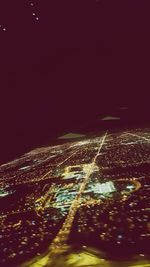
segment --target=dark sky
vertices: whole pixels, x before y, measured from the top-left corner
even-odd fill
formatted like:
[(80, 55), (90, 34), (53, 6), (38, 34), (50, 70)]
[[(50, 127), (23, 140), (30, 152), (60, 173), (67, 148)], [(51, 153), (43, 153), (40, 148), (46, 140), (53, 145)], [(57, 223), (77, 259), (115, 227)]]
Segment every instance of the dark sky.
[(5, 161), (17, 155), (26, 149), (43, 142), (62, 132), (71, 130), (74, 125), (80, 125), (86, 120), (94, 118), (99, 114), (108, 113), (120, 106), (129, 106), (132, 113), (138, 112), (139, 119), (141, 114), (149, 114), (150, 68), (150, 30), (149, 1), (111, 1), (104, 0), (78, 1), (60, 1), (40, 0), (34, 1), (12, 0), (0, 0), (0, 81), (1, 95), (0, 100), (1, 138), (0, 142), (1, 150), (1, 161)]

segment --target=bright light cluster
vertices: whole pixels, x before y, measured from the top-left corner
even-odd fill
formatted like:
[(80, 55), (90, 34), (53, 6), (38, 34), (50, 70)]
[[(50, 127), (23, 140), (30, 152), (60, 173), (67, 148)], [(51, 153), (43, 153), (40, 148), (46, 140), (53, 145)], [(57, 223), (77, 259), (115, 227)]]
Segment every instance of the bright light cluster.
[(102, 194), (105, 195), (116, 191), (116, 189), (113, 182), (111, 181), (108, 182), (100, 184), (102, 183), (98, 183), (92, 186), (93, 192), (98, 194)]

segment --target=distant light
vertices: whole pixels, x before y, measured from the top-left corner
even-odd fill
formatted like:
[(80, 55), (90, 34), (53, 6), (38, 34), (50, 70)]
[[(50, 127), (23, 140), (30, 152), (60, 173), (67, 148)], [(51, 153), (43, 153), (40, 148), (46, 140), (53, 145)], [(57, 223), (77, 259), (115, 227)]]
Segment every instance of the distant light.
[(9, 192), (6, 192), (0, 191), (0, 197), (3, 197), (9, 195)]
[[(62, 136), (58, 137), (58, 139), (73, 139), (85, 137), (85, 135), (83, 134), (78, 133), (74, 133), (70, 132), (72, 133), (68, 133)], [(79, 144), (79, 143), (80, 142), (76, 143)]]
[(18, 170), (22, 170), (30, 168), (30, 166), (25, 166), (23, 167), (22, 167)]
[(7, 192), (7, 188), (1, 188), (0, 191), (0, 198), (3, 197), (4, 197), (13, 193), (15, 192), (11, 190), (10, 192), (8, 188), (8, 190)]
[(105, 121), (118, 120), (120, 120), (120, 117), (110, 116), (106, 116), (104, 117), (100, 120)]

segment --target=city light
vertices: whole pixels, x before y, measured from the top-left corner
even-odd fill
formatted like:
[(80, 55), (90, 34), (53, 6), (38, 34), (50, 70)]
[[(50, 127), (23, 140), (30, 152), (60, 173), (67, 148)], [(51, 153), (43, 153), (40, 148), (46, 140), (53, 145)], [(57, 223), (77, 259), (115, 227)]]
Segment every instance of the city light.
[[(122, 254), (125, 246), (126, 252), (143, 255), (142, 260), (148, 253), (148, 248), (150, 233), (149, 211), (150, 201), (149, 188), (150, 190), (150, 160), (149, 156), (150, 150), (150, 130), (145, 130), (140, 129), (126, 132), (112, 133), (105, 133), (101, 136), (92, 137), (79, 141), (70, 142), (55, 146), (38, 148), (9, 163), (0, 166), (0, 181), (1, 185), (0, 194), (0, 210), (1, 208), (0, 225), (0, 262), (1, 266), (14, 266), (18, 264), (21, 266), (27, 261), (24, 266), (57, 266), (56, 258), (58, 260), (71, 250), (76, 243), (81, 248), (84, 243), (85, 250), (92, 246), (95, 249), (102, 249), (107, 248), (107, 252), (112, 258), (111, 251), (117, 257), (118, 248)], [(93, 262), (99, 262), (97, 258), (88, 257), (87, 252), (81, 252), (80, 259), (82, 263)], [(76, 265), (76, 260), (79, 256), (72, 251), (68, 259), (63, 266), (74, 262)]]
[(113, 182), (109, 181), (111, 182), (101, 183), (103, 184), (98, 183), (93, 186), (92, 187), (94, 193), (103, 194), (103, 195), (116, 191), (116, 190), (114, 186)]

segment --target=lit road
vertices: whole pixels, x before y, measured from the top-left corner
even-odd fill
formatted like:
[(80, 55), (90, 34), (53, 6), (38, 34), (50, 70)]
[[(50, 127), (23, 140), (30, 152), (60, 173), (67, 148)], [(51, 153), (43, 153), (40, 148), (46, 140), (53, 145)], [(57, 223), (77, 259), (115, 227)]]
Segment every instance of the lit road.
[(132, 260), (121, 261), (114, 261), (106, 259), (102, 256), (98, 255), (96, 250), (87, 247), (87, 248), (75, 253), (76, 252), (71, 252), (67, 254), (63, 255), (58, 255), (60, 256), (54, 259), (52, 264), (48, 263), (48, 256), (37, 258), (37, 262), (36, 259), (33, 264), (23, 265), (26, 266), (31, 266), (38, 267), (47, 266), (52, 267), (50, 266), (61, 267), (111, 267), (150, 267), (150, 265), (149, 260), (143, 259), (142, 260), (142, 255), (139, 257)]
[(55, 263), (55, 267), (62, 267), (60, 266), (67, 267), (150, 267), (150, 264), (148, 260), (142, 260), (142, 257), (137, 259), (124, 261), (125, 262), (115, 261), (111, 261), (107, 260), (102, 257), (96, 255), (96, 251), (95, 251), (88, 248), (85, 250), (81, 251), (78, 253), (70, 253), (70, 254), (66, 256), (60, 257), (59, 262)]
[[(54, 188), (54, 186), (53, 186), (48, 189), (48, 190), (42, 198), (36, 200), (37, 202), (39, 201), (41, 205), (39, 206), (37, 206), (39, 207), (35, 209), (38, 216), (40, 216), (42, 211), (42, 209), (43, 211), (47, 203), (48, 200), (49, 202), (49, 198), (50, 192), (51, 194)], [(67, 160), (74, 156), (79, 150), (79, 149), (78, 147), (75, 151), (64, 160), (57, 165), (57, 168), (64, 164)], [(50, 170), (41, 177), (40, 176), (40, 180), (42, 180), (46, 177), (51, 173), (51, 170)]]
[[(29, 265), (27, 265), (32, 267), (41, 266), (48, 266), (55, 261), (56, 257), (66, 250), (67, 246), (66, 244), (69, 236), (74, 219), (77, 210), (80, 203), (81, 196), (84, 191), (86, 186), (88, 183), (90, 179), (90, 177), (94, 170), (96, 160), (105, 142), (107, 135), (107, 131), (104, 136), (101, 139), (100, 145), (96, 154), (93, 160), (90, 165), (90, 168), (88, 169), (84, 179), (80, 186), (79, 190), (74, 200), (73, 200), (71, 205), (67, 216), (65, 221), (62, 226), (57, 235), (51, 244), (49, 248), (49, 251), (47, 255), (43, 258), (38, 261), (39, 262), (35, 261)], [(68, 159), (64, 160), (67, 161), (67, 160)], [(47, 197), (47, 192), (46, 195)]]
[[(1, 167), (1, 177), (3, 185), (1, 192), (1, 201), (7, 203), (5, 210), (2, 204), (1, 230), (4, 242), (1, 246), (2, 262), (11, 263), (21, 262), (19, 266), (40, 267), (90, 267), (94, 266), (115, 267), (150, 267), (149, 254), (147, 243), (150, 235), (149, 210), (150, 199), (149, 194), (150, 187), (149, 182), (150, 154), (150, 132), (135, 129), (117, 133), (105, 133), (87, 139), (46, 148), (40, 148), (30, 152), (16, 161)], [(17, 206), (10, 199), (14, 199), (16, 194), (21, 196), (17, 198)], [(9, 251), (4, 250), (9, 245)]]
[(148, 142), (150, 142), (150, 139), (147, 138), (139, 135), (138, 134), (128, 133), (129, 132), (125, 133), (125, 134), (129, 135), (140, 138)]

